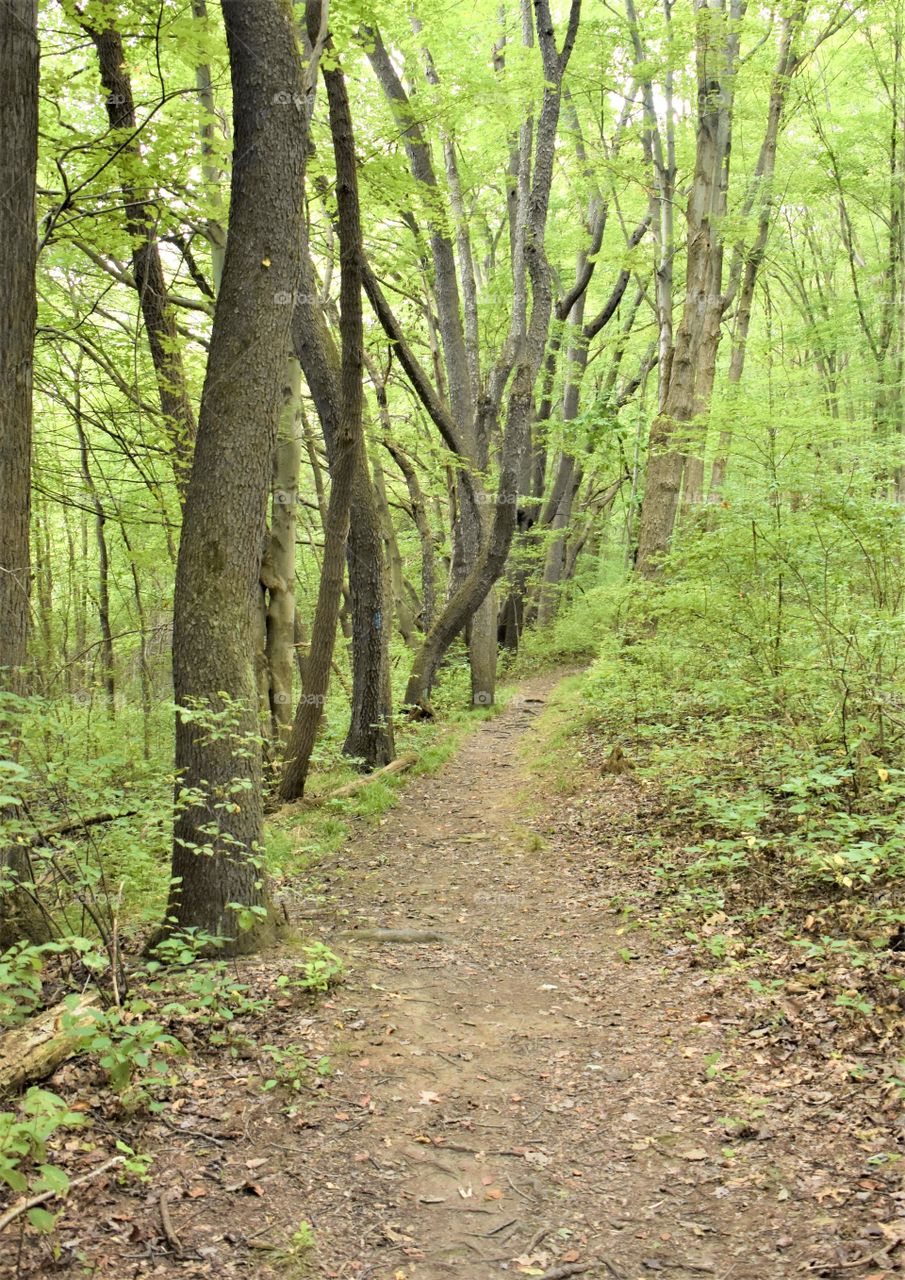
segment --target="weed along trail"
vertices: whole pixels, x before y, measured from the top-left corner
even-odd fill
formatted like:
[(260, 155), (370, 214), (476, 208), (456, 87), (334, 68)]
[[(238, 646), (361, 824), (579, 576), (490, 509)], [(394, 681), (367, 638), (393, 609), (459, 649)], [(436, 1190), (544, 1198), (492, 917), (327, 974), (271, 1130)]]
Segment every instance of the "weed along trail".
[[(397, 808), (337, 859), (338, 899), (351, 909), (341, 926), (325, 925), (325, 936), (349, 961), (349, 979), (334, 997), (333, 1081), (289, 1142), (295, 1194), (316, 1242), (306, 1261), (312, 1275), (390, 1280), (513, 1275), (637, 1280), (656, 1275), (751, 1280), (834, 1273), (840, 1234), (856, 1235), (866, 1211), (842, 1209), (815, 1133), (823, 1126), (816, 1104), (811, 1129), (784, 1131), (785, 1092), (778, 1086), (768, 1104), (708, 1065), (731, 1060), (731, 1078), (744, 1081), (758, 1042), (738, 1043), (739, 1011), (715, 993), (708, 978), (640, 931), (622, 935), (619, 918), (606, 908), (607, 886), (589, 891), (583, 869), (593, 850), (577, 850), (556, 835), (554, 782), (581, 790), (589, 781), (574, 739), (559, 740), (554, 678), (529, 680), (503, 714), (482, 724), (441, 772), (409, 783)], [(745, 1138), (730, 1137), (726, 1108), (757, 1116)], [(868, 1258), (885, 1242), (869, 1236), (843, 1256)], [(854, 1153), (835, 1152), (850, 1171)]]

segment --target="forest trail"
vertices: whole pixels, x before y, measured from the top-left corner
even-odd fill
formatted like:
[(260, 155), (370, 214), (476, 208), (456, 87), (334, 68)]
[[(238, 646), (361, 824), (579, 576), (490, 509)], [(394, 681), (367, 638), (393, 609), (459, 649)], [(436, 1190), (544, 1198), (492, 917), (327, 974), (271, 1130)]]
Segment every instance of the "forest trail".
[[(352, 907), (355, 928), (437, 931), (445, 941), (426, 945), (361, 943), (335, 935), (335, 944), (351, 962), (351, 979), (337, 994), (341, 1071), (291, 1151), (299, 1202), (316, 1231), (317, 1276), (427, 1280), (512, 1274), (638, 1279), (651, 1275), (760, 1280), (823, 1272), (838, 1227), (848, 1236), (859, 1222), (837, 1220), (839, 1198), (819, 1150), (825, 1093), (804, 1101), (811, 1131), (781, 1133), (791, 1071), (761, 1110), (747, 1097), (756, 1118), (727, 1158), (726, 1082), (706, 1067), (728, 1059), (742, 1081), (760, 1042), (726, 1044), (739, 1020), (716, 1008), (707, 976), (666, 955), (664, 945), (640, 933), (621, 935), (619, 918), (602, 906), (608, 886), (589, 891), (576, 851), (534, 833), (524, 812), (543, 798), (520, 750), (557, 681), (552, 676), (529, 680), (503, 714), (482, 724), (440, 773), (414, 781), (378, 830), (342, 855), (341, 903)], [(882, 1273), (867, 1264), (848, 1274)], [(865, 1256), (858, 1244), (845, 1257)]]
[[(845, 1082), (828, 1078), (762, 1029), (768, 1017), (692, 962), (691, 952), (638, 929), (625, 933), (609, 902), (624, 873), (615, 850), (575, 838), (575, 813), (593, 789), (611, 788), (611, 803), (623, 804), (634, 779), (601, 779), (575, 747), (575, 795), (545, 796), (525, 749), (550, 740), (538, 716), (557, 717), (554, 675), (528, 680), (502, 714), (479, 725), (439, 772), (413, 779), (378, 825), (364, 828), (317, 872), (326, 878), (328, 915), (315, 912), (309, 922), (348, 962), (346, 981), (316, 1007), (291, 1002), (255, 1036), (329, 1056), (334, 1074), (311, 1091), (262, 1093), (254, 1061), (201, 1058), (167, 1118), (150, 1118), (139, 1145), (156, 1153), (147, 1189), (89, 1186), (68, 1213), (71, 1240), (53, 1274), (85, 1275), (75, 1258), (90, 1258), (95, 1276), (366, 1280), (486, 1280), (499, 1275), (600, 1280), (690, 1279), (777, 1280), (807, 1274), (876, 1279), (897, 1274), (893, 1168), (872, 1171), (851, 1132), (836, 1121)], [(441, 941), (380, 944), (361, 935), (374, 929), (429, 931)], [(247, 964), (276, 976), (281, 958)], [(313, 1226), (313, 1245), (304, 1233), (286, 1246), (305, 1221)]]

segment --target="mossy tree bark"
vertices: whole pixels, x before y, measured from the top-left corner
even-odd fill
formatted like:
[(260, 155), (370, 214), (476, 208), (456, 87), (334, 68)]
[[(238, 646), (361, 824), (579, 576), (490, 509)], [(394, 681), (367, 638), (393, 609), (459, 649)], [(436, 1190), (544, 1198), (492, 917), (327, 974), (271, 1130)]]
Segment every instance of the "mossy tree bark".
[(181, 709), (176, 728), (177, 807), (173, 851), (173, 883), (166, 925), (228, 938), (227, 951), (252, 951), (266, 938), (271, 919), (259, 853), (262, 830), (261, 755), (254, 671), (255, 614), (291, 310), (280, 299), (298, 288), (302, 218), (300, 195), (307, 146), (301, 64), (291, 12), (276, 0), (222, 0), (233, 89), (234, 144), (229, 229), (221, 289), (217, 301), (194, 460), (186, 500), (175, 587), (173, 661), (176, 700)]

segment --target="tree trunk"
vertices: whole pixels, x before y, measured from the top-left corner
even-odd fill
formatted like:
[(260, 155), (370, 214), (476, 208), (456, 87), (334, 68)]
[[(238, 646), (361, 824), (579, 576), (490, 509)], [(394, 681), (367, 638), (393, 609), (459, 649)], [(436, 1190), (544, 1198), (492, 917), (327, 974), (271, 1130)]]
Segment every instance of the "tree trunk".
[[(131, 178), (123, 181), (125, 229), (133, 242), (132, 257), (133, 274), (156, 376), (160, 406), (170, 440), (176, 484), (183, 501), (187, 490), (196, 428), (181, 352), (181, 345), (172, 308), (168, 300), (156, 229), (157, 214), (152, 204), (138, 193)], [(139, 144), (135, 139), (136, 117), (128, 63), (119, 31), (112, 25), (102, 29), (81, 17), (81, 24), (97, 49), (101, 80), (106, 93), (106, 107), (111, 131), (121, 131), (132, 138), (118, 143), (119, 153), (132, 159), (131, 176), (141, 155)], [(112, 10), (110, 0), (103, 0)]]
[[(648, 577), (658, 574), (674, 530), (686, 455), (701, 450), (700, 430), (695, 434), (695, 420), (705, 421), (720, 334), (720, 320), (725, 304), (721, 294), (723, 258), (722, 221), (726, 212), (734, 85), (744, 0), (729, 0), (730, 10), (722, 2), (716, 10), (707, 0), (694, 0), (697, 19), (696, 52), (698, 90), (695, 168), (688, 199), (688, 241), (684, 308), (673, 348), (664, 398), (649, 434), (647, 472), (640, 516), (636, 570)], [(693, 467), (692, 485), (698, 485), (695, 476), (703, 469)]]
[(300, 105), (304, 89), (292, 15), (276, 0), (222, 0), (233, 88), (234, 149), (229, 229), (221, 290), (217, 302), (195, 456), (186, 500), (175, 587), (173, 650), (174, 685), (177, 704), (176, 751), (177, 784), (172, 887), (165, 927), (197, 930), (228, 939), (228, 952), (251, 951), (267, 937), (271, 923), (259, 853), (262, 830), (261, 757), (253, 664), (255, 613), (291, 309), (275, 305), (275, 296), (297, 290), (302, 222), (300, 194), (307, 144)]
[(97, 1012), (101, 1006), (98, 992), (86, 991), (73, 1004), (61, 1002), (27, 1020), (23, 1025), (4, 1031), (0, 1049), (0, 1093), (7, 1094), (20, 1090), (24, 1084), (45, 1079), (68, 1058), (79, 1052), (84, 1047), (84, 1031), (97, 1023)]
[[(422, 631), (428, 632), (433, 625), (436, 609), (436, 583), (435, 544), (423, 491), (414, 465), (405, 452), (386, 436), (383, 443), (403, 474), (409, 494), (412, 515), (419, 537), (421, 552), (421, 608), (420, 623)], [(378, 388), (378, 403), (383, 388)]]
[(301, 450), (301, 369), (294, 355), (287, 358), (284, 369), (283, 397), (273, 469), (271, 516), (268, 549), (262, 564), (261, 582), (267, 593), (265, 624), (265, 656), (271, 739), (283, 749), (291, 731), (294, 704), (293, 681), (295, 666), (295, 614), (296, 531)]
[[(363, 430), (355, 444), (352, 506), (355, 516), (348, 533), (347, 559), (349, 583), (353, 679), (351, 721), (343, 751), (362, 760), (367, 768), (376, 768), (391, 760), (394, 750), (389, 663), (389, 627), (384, 624), (391, 607), (387, 570), (376, 498), (372, 487)], [(303, 247), (302, 277), (293, 317), (293, 341), (320, 419), (335, 487), (338, 441), (342, 428), (341, 361), (318, 299), (314, 268), (306, 243)]]
[[(37, 237), (35, 199), (37, 155), (39, 59), (36, 0), (19, 0), (17, 4), (0, 6), (0, 171), (6, 177), (4, 194), (0, 202), (0, 307), (4, 328), (0, 354), (0, 617), (0, 689), (14, 693), (23, 693), (29, 622), (30, 554), (29, 534), (32, 439), (32, 389), (36, 302), (35, 270)], [(16, 847), (0, 848), (0, 947), (25, 937), (38, 942), (48, 937), (46, 920), (27, 890), (15, 887), (32, 881), (28, 855)], [(0, 732), (13, 759), (18, 756), (18, 727), (0, 721)]]
[(390, 582), (397, 626), (407, 646), (413, 647), (416, 641), (416, 630), (415, 617), (407, 596), (403, 561), (392, 520), (392, 515), (387, 497), (384, 473), (380, 465), (375, 465), (373, 470), (374, 480), (374, 492), (377, 499), (381, 531), (390, 578)]
[[(332, 443), (332, 481), (321, 579), (311, 647), (306, 666), (306, 689), (296, 714), (279, 795), (286, 802), (302, 797), (329, 682), (341, 594), (343, 570), (342, 564), (355, 479), (366, 456), (363, 433), (363, 387), (362, 250), (357, 165), (349, 104), (341, 69), (324, 70), (336, 168), (336, 191), (341, 272), (340, 301), (341, 365), (340, 395), (341, 411)], [(361, 619), (383, 644), (383, 617)]]

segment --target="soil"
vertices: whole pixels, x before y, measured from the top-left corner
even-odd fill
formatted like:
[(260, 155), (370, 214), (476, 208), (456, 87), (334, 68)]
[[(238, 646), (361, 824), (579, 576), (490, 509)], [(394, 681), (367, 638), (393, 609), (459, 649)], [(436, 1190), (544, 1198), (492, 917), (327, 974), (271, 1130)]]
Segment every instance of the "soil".
[[(586, 802), (626, 816), (641, 787), (627, 772), (605, 773), (577, 753), (559, 771), (572, 774), (571, 795), (549, 795), (525, 753), (555, 688), (556, 676), (527, 681), (506, 711), (478, 727), (440, 772), (411, 780), (378, 825), (362, 826), (326, 869), (328, 906), (306, 923), (347, 961), (346, 981), (317, 1006), (284, 1000), (260, 1040), (330, 1057), (331, 1077), (262, 1094), (256, 1055), (196, 1059), (168, 1112), (136, 1123), (135, 1143), (157, 1155), (146, 1185), (118, 1185), (108, 1173), (78, 1187), (66, 1203), (56, 1259), (16, 1222), (7, 1232), (0, 1273), (5, 1276), (328, 1277), (346, 1280), (486, 1280), (499, 1275), (638, 1280), (661, 1274), (672, 1279), (774, 1280), (803, 1275), (879, 1280), (902, 1273), (905, 1206), (901, 1176), (902, 1129), (889, 1097), (853, 1080), (848, 1059), (789, 1038), (793, 1014), (779, 1020), (740, 983), (699, 965), (691, 949), (655, 929), (630, 927), (614, 906), (629, 872), (605, 842), (605, 822), (588, 827), (574, 818)], [(274, 982), (282, 963), (271, 956), (253, 972), (263, 989)], [(75, 1087), (81, 1068), (70, 1064), (50, 1087)], [(114, 1125), (94, 1157), (99, 1163), (113, 1153)]]

